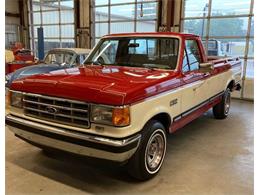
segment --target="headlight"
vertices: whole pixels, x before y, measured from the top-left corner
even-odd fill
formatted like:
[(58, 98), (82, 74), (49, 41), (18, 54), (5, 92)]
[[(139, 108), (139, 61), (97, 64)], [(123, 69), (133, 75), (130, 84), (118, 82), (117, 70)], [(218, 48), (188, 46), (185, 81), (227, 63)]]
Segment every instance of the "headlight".
[(91, 121), (95, 123), (105, 124), (109, 125), (120, 126), (126, 126), (130, 124), (130, 111), (128, 106), (126, 107), (112, 107), (106, 106), (92, 105), (91, 110)]
[(23, 94), (20, 92), (10, 92), (10, 102), (11, 106), (17, 107), (18, 108), (22, 108), (23, 106), (23, 101), (22, 103), (23, 99)]

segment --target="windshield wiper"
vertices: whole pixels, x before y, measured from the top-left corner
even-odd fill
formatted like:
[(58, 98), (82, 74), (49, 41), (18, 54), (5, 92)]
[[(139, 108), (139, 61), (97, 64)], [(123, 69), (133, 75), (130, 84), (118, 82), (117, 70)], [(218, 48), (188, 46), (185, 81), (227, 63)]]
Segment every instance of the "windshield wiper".
[(147, 64), (143, 64), (143, 66), (141, 66), (150, 70), (153, 70), (154, 72), (155, 68), (156, 67), (150, 66)]
[(150, 71), (154, 71), (157, 70), (153, 67), (148, 67), (150, 66), (146, 67), (143, 67), (149, 69)]

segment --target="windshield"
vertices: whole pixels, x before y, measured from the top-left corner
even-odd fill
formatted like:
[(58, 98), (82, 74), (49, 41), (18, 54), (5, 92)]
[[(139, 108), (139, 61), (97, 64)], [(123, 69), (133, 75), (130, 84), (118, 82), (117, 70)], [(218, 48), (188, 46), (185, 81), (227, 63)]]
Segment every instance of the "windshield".
[(124, 66), (139, 67), (154, 68), (165, 69), (175, 69), (176, 67), (178, 57), (179, 45), (179, 40), (176, 38), (161, 38), (163, 37), (154, 38), (148, 37), (136, 38), (120, 38), (102, 39), (95, 48), (91, 55), (87, 58), (84, 64), (110, 65)]
[(75, 59), (74, 61), (75, 57), (74, 59), (74, 54), (69, 52), (49, 52), (45, 58), (44, 62), (47, 64), (66, 64), (70, 65), (74, 63)]

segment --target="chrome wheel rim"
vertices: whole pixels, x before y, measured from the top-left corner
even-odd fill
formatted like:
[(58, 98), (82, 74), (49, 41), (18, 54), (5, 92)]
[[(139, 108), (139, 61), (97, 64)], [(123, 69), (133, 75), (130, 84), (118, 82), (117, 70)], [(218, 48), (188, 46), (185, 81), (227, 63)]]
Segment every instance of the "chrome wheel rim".
[(156, 130), (152, 135), (149, 140), (146, 147), (145, 158), (145, 162), (147, 170), (150, 173), (156, 173), (159, 169), (163, 161), (165, 154), (166, 146), (165, 141), (166, 143), (166, 138), (164, 133), (163, 130), (159, 129), (161, 130)]
[(230, 94), (229, 92), (225, 99), (225, 114), (227, 115), (229, 111), (230, 107)]

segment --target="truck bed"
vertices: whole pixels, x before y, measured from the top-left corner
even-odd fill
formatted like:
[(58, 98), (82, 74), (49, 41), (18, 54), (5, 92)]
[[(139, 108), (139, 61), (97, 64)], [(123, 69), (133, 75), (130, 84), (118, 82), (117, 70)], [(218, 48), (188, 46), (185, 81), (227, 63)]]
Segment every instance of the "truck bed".
[(235, 79), (235, 83), (239, 83), (240, 82), (242, 77), (241, 78), (242, 72), (242, 63), (239, 57), (226, 57), (212, 56), (208, 56), (207, 58), (208, 62), (213, 64), (214, 68), (222, 67), (223, 66), (230, 65)]

